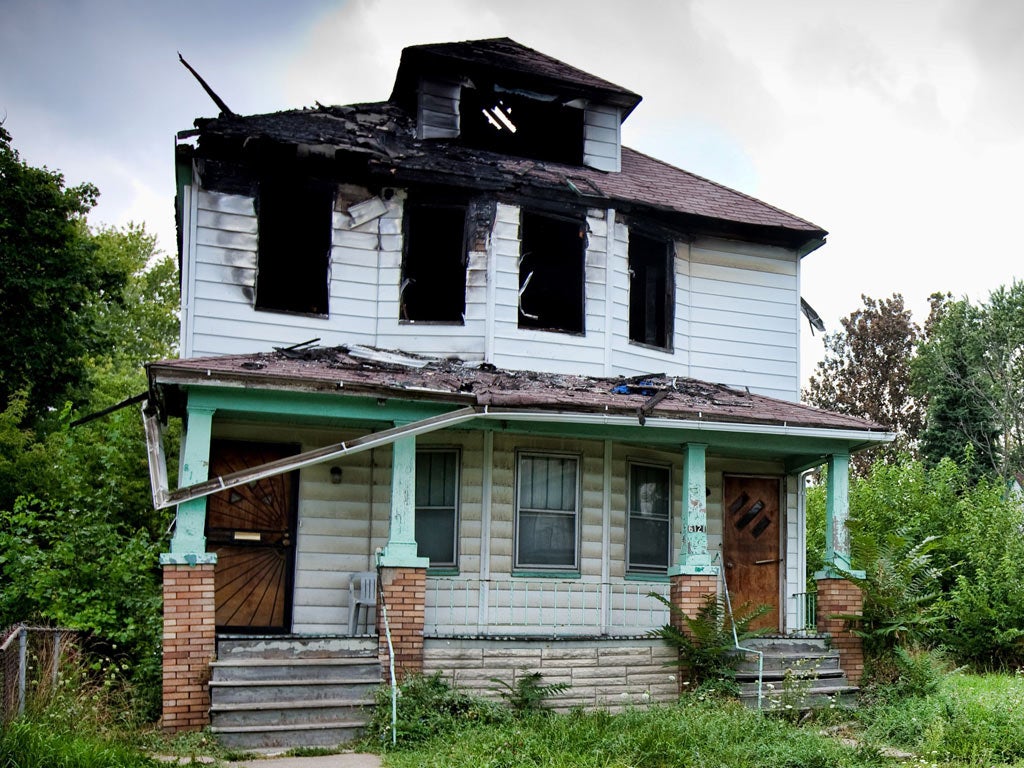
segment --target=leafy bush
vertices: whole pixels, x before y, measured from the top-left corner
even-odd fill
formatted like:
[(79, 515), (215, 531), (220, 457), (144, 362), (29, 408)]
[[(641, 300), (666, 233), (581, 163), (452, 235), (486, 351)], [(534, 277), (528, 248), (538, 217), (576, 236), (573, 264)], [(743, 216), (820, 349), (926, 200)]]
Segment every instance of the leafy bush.
[(546, 700), (552, 696), (567, 691), (571, 686), (567, 683), (554, 683), (546, 685), (541, 685), (542, 676), (540, 672), (524, 673), (516, 676), (512, 684), (499, 678), (490, 678), (491, 682), (497, 684), (495, 689), (501, 698), (509, 705), (513, 712), (520, 714), (547, 712), (545, 705)]
[[(397, 714), (395, 726), (395, 737), (398, 744), (406, 745), (421, 742), (436, 735), (448, 733), (472, 723), (500, 722), (509, 719), (510, 712), (496, 703), (456, 690), (438, 673), (429, 676), (409, 675), (400, 683), (397, 700)], [(390, 686), (381, 686), (376, 693), (376, 705), (366, 729), (367, 737), (385, 748), (392, 742), (392, 703)]]
[(680, 629), (670, 623), (651, 631), (652, 636), (659, 637), (679, 652), (679, 667), (686, 671), (690, 683), (698, 685), (712, 681), (731, 680), (739, 662), (733, 636), (733, 627), (741, 645), (747, 639), (763, 634), (765, 630), (750, 630), (749, 626), (752, 621), (770, 610), (770, 605), (753, 608), (746, 604), (739, 607), (739, 612), (730, 619), (724, 599), (712, 594), (707, 595), (696, 616), (690, 617), (680, 608), (658, 593), (652, 592), (648, 595), (659, 601), (686, 623), (686, 631)]

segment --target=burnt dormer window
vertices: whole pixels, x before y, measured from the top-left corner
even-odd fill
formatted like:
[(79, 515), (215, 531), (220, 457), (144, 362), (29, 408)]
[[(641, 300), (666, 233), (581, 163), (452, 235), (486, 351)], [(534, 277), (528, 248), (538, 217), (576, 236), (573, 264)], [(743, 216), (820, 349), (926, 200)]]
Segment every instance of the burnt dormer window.
[(584, 124), (584, 109), (578, 104), (571, 106), (558, 97), (495, 86), (480, 88), (463, 86), (460, 100), (460, 134), (462, 142), (468, 146), (514, 156), (578, 165), (583, 162)]

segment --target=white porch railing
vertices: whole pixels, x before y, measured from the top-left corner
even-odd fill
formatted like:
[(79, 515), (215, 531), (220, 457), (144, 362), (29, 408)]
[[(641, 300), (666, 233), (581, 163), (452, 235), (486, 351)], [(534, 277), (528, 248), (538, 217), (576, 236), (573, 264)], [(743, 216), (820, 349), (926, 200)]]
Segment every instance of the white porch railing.
[(612, 583), (542, 578), (469, 579), (454, 577), (427, 578), (425, 609), (425, 634), (429, 636), (492, 636), (496, 635), (547, 636), (640, 636), (667, 623), (670, 614), (663, 604), (648, 596), (651, 591), (669, 597), (668, 583), (620, 581)]

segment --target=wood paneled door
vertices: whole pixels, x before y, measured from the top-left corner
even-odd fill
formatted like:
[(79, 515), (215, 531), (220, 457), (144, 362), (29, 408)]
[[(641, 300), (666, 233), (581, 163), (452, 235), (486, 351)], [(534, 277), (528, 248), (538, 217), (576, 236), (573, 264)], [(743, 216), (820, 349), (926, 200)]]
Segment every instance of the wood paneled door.
[[(216, 623), (218, 631), (247, 632), (285, 632), (290, 630), (298, 480), (297, 471), (259, 480), (220, 492), (209, 497), (206, 519), (207, 548), (218, 556), (215, 568)], [(210, 478), (293, 455), (299, 451), (297, 445), (216, 440), (211, 445)]]
[(732, 603), (738, 615), (741, 604), (748, 603), (748, 610), (761, 605), (772, 606), (770, 611), (752, 622), (751, 628), (766, 628), (770, 631), (780, 630), (779, 602), (781, 566), (781, 482), (779, 478), (734, 476), (726, 475), (723, 480), (723, 565)]

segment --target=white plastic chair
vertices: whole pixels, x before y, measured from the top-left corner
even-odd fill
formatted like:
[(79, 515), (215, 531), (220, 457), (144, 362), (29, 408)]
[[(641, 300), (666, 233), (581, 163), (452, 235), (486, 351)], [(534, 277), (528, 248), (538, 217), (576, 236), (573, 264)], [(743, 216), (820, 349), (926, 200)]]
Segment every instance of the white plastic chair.
[(356, 632), (360, 624), (359, 617), (360, 608), (363, 610), (363, 623), (366, 627), (366, 634), (372, 634), (369, 623), (370, 619), (370, 608), (376, 608), (377, 600), (377, 574), (373, 571), (351, 573), (349, 585), (349, 636), (356, 636)]

